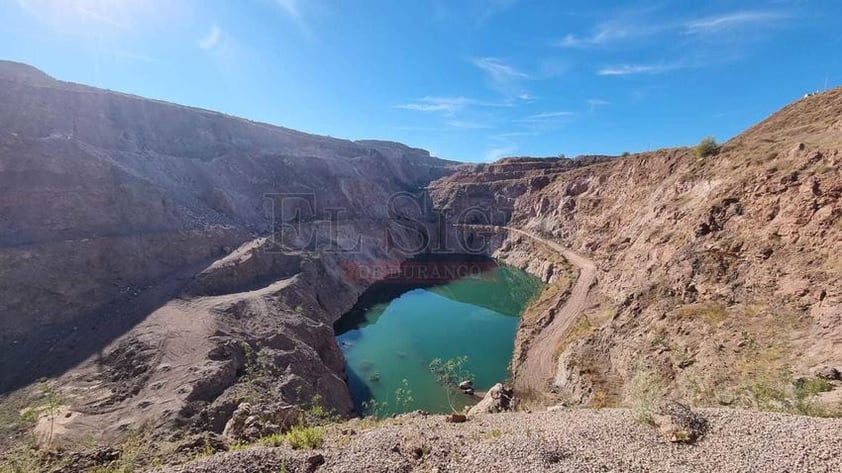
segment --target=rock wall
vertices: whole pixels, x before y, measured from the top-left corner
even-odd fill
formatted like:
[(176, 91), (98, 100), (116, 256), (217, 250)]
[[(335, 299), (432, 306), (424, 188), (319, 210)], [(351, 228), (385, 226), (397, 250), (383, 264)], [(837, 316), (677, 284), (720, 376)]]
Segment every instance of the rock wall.
[[(134, 306), (162, 306), (196, 273), (246, 241), (271, 233), (277, 225), (278, 195), (301, 194), (306, 200), (298, 220), (327, 219), (329, 209), (338, 209), (337, 220), (387, 219), (392, 194), (416, 190), (449, 172), (451, 163), (431, 157), (428, 152), (395, 143), (374, 141), (356, 142), (317, 136), (206, 111), (58, 81), (28, 66), (0, 61), (0, 296), (0, 370), (7, 374), (0, 382), (0, 392), (28, 383), (39, 375), (59, 373), (78, 362), (84, 354), (70, 353), (61, 360), (45, 360), (39, 354), (74, 331), (87, 330), (109, 334), (88, 347), (90, 355), (143, 319), (143, 310)], [(285, 273), (271, 264), (266, 268), (250, 268), (243, 273), (273, 279)], [(212, 282), (204, 279), (191, 284), (194, 289)], [(155, 301), (150, 293), (167, 285)], [(262, 282), (241, 280), (243, 287)], [(236, 276), (228, 275), (228, 284), (234, 284)]]
[(842, 364), (839, 330), (842, 319), (842, 290), (838, 255), (842, 253), (842, 175), (842, 89), (798, 101), (747, 132), (725, 143), (716, 155), (702, 158), (685, 148), (660, 150), (564, 170), (540, 181), (525, 172), (520, 178), (495, 180), (493, 171), (477, 178), (464, 171), (433, 183), (432, 192), (441, 208), (460, 208), (462, 195), (469, 196), (471, 205), (493, 207), (503, 198), (514, 208), (509, 219), (498, 221), (549, 238), (594, 260), (598, 265), (597, 286), (591, 293), (592, 304), (573, 324), (566, 340), (556, 348), (559, 356), (556, 396), (547, 396), (550, 402), (613, 404), (628, 402), (641, 372), (661, 390), (702, 404), (733, 403), (755, 407), (765, 401), (756, 395), (764, 385), (791, 391), (794, 379), (811, 376), (817, 366)]

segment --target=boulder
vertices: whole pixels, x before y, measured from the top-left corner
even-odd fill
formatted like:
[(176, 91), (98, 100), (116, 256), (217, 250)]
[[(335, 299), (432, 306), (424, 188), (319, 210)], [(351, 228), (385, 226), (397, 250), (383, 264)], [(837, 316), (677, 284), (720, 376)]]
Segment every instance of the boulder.
[(501, 383), (496, 383), (486, 394), (482, 400), (468, 411), (468, 415), (474, 415), (486, 413), (495, 413), (513, 410), (515, 403), (514, 394), (512, 388), (504, 385)]
[(462, 414), (452, 414), (447, 416), (445, 420), (450, 423), (463, 423), (467, 421), (467, 419), (466, 415)]
[(249, 403), (241, 403), (234, 412), (226, 424), (223, 433), (223, 438), (230, 444), (242, 441), (253, 441), (264, 436), (285, 432), (298, 422), (301, 415), (300, 411), (294, 406), (280, 404), (263, 406), (255, 406)]
[(660, 405), (656, 414), (653, 418), (654, 423), (667, 440), (674, 443), (693, 443), (704, 434), (707, 428), (707, 420), (697, 413), (692, 411), (687, 405), (676, 401), (670, 401)]
[(814, 374), (818, 378), (831, 381), (842, 380), (842, 374), (838, 369), (831, 367), (825, 366), (816, 370)]
[(461, 390), (465, 391), (471, 389), (473, 389), (473, 382), (470, 380), (466, 380), (461, 382), (460, 382), (458, 386)]

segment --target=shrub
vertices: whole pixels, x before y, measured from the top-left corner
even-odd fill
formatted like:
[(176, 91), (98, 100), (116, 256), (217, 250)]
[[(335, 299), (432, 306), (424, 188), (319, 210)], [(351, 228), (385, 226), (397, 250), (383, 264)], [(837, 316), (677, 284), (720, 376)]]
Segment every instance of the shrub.
[(310, 449), (316, 449), (322, 447), (324, 440), (324, 434), (322, 429), (317, 427), (313, 427), (295, 426), (286, 434), (287, 440), (293, 449), (301, 449), (305, 448)]
[(627, 397), (630, 401), (631, 407), (637, 421), (644, 424), (654, 425), (654, 418), (657, 412), (658, 404), (664, 397), (663, 389), (658, 378), (652, 373), (648, 371), (642, 370), (636, 373), (627, 387)]
[(695, 150), (697, 157), (701, 158), (711, 156), (716, 154), (719, 152), (720, 146), (713, 137), (706, 137), (696, 146)]
[(279, 447), (285, 443), (287, 436), (283, 434), (272, 434), (259, 439), (259, 444), (269, 447)]

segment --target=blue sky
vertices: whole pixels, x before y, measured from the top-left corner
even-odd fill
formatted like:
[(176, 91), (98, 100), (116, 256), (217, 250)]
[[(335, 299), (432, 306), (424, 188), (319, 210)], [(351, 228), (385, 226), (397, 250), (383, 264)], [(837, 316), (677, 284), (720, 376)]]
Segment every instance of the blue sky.
[(725, 140), (806, 92), (842, 84), (842, 0), (581, 1), (497, 0), (74, 0), (0, 0), (0, 58), (29, 63), (58, 78), (209, 109), (306, 131), (350, 139), (374, 138), (394, 140), (425, 148), (444, 158), (484, 162), (509, 155), (616, 153), (695, 143), (706, 134)]

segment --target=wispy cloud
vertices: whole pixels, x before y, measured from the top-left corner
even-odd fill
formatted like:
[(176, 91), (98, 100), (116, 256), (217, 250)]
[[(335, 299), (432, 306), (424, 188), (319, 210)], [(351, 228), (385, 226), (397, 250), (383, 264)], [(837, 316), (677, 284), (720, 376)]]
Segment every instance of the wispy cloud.
[(499, 82), (508, 81), (518, 79), (526, 79), (530, 77), (529, 75), (516, 69), (502, 60), (497, 58), (489, 57), (485, 57), (481, 58), (476, 58), (472, 60), (473, 64), (489, 74), (492, 79)]
[(510, 156), (518, 150), (517, 146), (513, 144), (507, 144), (505, 145), (492, 145), (488, 147), (484, 156), (484, 160), (487, 162), (491, 162), (496, 161), (502, 158)]
[(411, 110), (423, 112), (440, 112), (451, 115), (460, 110), (468, 106), (481, 104), (481, 102), (468, 98), (459, 96), (455, 97), (427, 96), (413, 102), (396, 105), (395, 108)]
[(740, 11), (693, 20), (685, 23), (684, 27), (687, 34), (702, 34), (717, 33), (727, 30), (732, 30), (748, 26), (757, 25), (768, 25), (777, 21), (788, 17), (787, 13), (776, 11)]
[(587, 100), (587, 102), (589, 106), (591, 111), (598, 107), (606, 106), (611, 105), (611, 102), (603, 99), (593, 98)]
[(315, 10), (325, 10), (325, 5), (314, 0), (274, 0), (274, 2), (287, 17), (298, 27), (302, 34), (309, 38), (313, 38), (314, 34), (308, 16), (312, 16), (311, 13)]
[(680, 63), (674, 63), (670, 64), (627, 64), (603, 67), (597, 71), (597, 75), (606, 76), (619, 76), (641, 74), (657, 74), (681, 68), (686, 66)]
[(554, 111), (552, 112), (544, 112), (527, 116), (516, 121), (528, 123), (529, 122), (541, 122), (549, 120), (553, 120), (563, 118), (575, 116), (575, 112), (567, 111)]
[[(491, 108), (504, 107), (511, 107), (512, 104), (500, 101), (496, 102), (479, 100), (462, 96), (426, 96), (411, 102), (395, 105), (395, 108), (425, 112), (440, 112), (450, 116), (469, 107), (487, 107)], [(470, 122), (462, 122), (466, 124)]]
[(649, 27), (645, 27), (613, 21), (597, 25), (592, 33), (588, 35), (582, 35), (568, 34), (556, 43), (557, 46), (567, 48), (582, 48), (592, 46), (599, 46), (604, 45), (632, 37), (648, 35), (657, 31), (657, 28)]
[(82, 15), (90, 19), (121, 29), (128, 29), (128, 25), (127, 25), (104, 13), (96, 11), (77, 5), (74, 8)]
[(301, 12), (298, 0), (275, 0), (275, 3), (283, 9), (287, 14), (293, 18), (297, 19), (301, 19)]
[(221, 44), (223, 37), (223, 32), (217, 25), (213, 25), (210, 30), (206, 35), (199, 39), (197, 43), (200, 48), (206, 51), (209, 51), (217, 48)]
[(531, 97), (530, 93), (522, 85), (522, 81), (532, 79), (530, 75), (515, 68), (501, 59), (492, 57), (473, 58), (472, 63), (484, 72), (492, 88), (503, 95), (508, 100), (529, 100)]
[(447, 125), (452, 128), (467, 129), (486, 129), (491, 127), (490, 125), (483, 123), (471, 121), (459, 120), (452, 120), (447, 122)]
[(510, 132), (502, 133), (496, 136), (502, 139), (519, 137), (536, 136), (542, 133), (535, 131), (519, 131), (517, 132)]
[(661, 34), (676, 34), (699, 35), (710, 33), (718, 33), (728, 30), (737, 30), (751, 26), (764, 26), (789, 17), (786, 12), (771, 10), (758, 10), (756, 11), (739, 11), (695, 19), (659, 21), (651, 16), (649, 11), (627, 13), (598, 23), (588, 34), (568, 34), (554, 44), (559, 47), (575, 48), (599, 47), (641, 39)]

